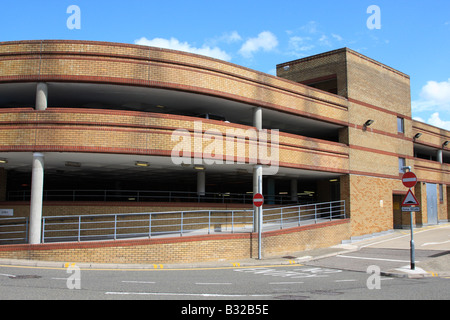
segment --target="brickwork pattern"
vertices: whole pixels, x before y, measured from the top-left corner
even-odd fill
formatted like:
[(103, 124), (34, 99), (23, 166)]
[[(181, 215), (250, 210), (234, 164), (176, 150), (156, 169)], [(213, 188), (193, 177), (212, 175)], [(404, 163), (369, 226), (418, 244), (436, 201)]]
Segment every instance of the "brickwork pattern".
[[(0, 247), (0, 258), (89, 263), (130, 263), (153, 264), (196, 262), (205, 261), (217, 261), (254, 258), (258, 256), (257, 234), (214, 235), (177, 238), (138, 240), (121, 240), (108, 242), (29, 245), (8, 245)], [(337, 244), (348, 237), (350, 233), (349, 223), (347, 219), (318, 225), (300, 227), (288, 230), (263, 233), (263, 256), (267, 257), (313, 248), (319, 248)]]

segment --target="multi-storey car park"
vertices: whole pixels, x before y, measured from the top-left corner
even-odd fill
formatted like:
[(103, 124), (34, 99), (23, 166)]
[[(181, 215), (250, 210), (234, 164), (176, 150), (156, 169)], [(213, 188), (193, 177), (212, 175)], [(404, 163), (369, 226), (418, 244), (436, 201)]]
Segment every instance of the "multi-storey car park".
[[(262, 229), (263, 255), (270, 255), (334, 245), (350, 238), (409, 226), (409, 213), (401, 211), (401, 203), (407, 190), (400, 179), (408, 166), (419, 178), (413, 190), (420, 203), (420, 211), (414, 214), (416, 227), (450, 220), (450, 132), (411, 119), (410, 76), (352, 50), (345, 48), (277, 65), (277, 77), (230, 63), (194, 54), (151, 47), (103, 42), (46, 40), (6, 42), (0, 44), (0, 257), (82, 262), (156, 263), (256, 257), (256, 238), (253, 227), (252, 196), (261, 188), (265, 198), (264, 222), (278, 227)], [(275, 161), (268, 164), (255, 150), (265, 143)], [(178, 150), (185, 162), (175, 161), (173, 153)]]

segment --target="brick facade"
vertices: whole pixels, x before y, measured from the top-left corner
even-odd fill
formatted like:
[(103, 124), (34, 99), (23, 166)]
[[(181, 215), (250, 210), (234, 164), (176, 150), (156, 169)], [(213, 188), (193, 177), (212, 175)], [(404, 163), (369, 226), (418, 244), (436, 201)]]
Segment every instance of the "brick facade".
[[(417, 157), (417, 150), (445, 151), (443, 143), (450, 140), (450, 132), (412, 120), (411, 111), (410, 78), (405, 74), (347, 48), (341, 49), (277, 65), (277, 77), (215, 59), (170, 50), (133, 45), (83, 41), (21, 41), (0, 43), (0, 85), (26, 84), (39, 82), (118, 85), (158, 89), (217, 98), (288, 115), (300, 116), (308, 121), (320, 121), (338, 128), (338, 142), (283, 132), (279, 132), (279, 167), (339, 175), (340, 198), (346, 201), (346, 212), (350, 219), (321, 229), (301, 228), (292, 232), (266, 234), (264, 239), (267, 255), (335, 244), (346, 238), (388, 230), (409, 223), (399, 206), (399, 200), (407, 190), (401, 183), (399, 157), (415, 171), (419, 179), (415, 192), (421, 204), (421, 211), (415, 217), (416, 225), (426, 225), (428, 221), (426, 184), (436, 184), (438, 196), (438, 220), (450, 220), (450, 166), (447, 155), (443, 162)], [(53, 106), (44, 111), (35, 111), (32, 106), (8, 106), (0, 108), (0, 153), (33, 152), (122, 154), (168, 157), (176, 144), (172, 137), (173, 130), (182, 129), (192, 135), (198, 118), (175, 114)], [(116, 262), (141, 261), (135, 254), (146, 253), (145, 262), (181, 262), (187, 254), (200, 259), (223, 259), (254, 256), (254, 235), (196, 238), (191, 241), (174, 240), (164, 243), (152, 240), (147, 243), (127, 242), (96, 246), (68, 245), (63, 248), (47, 245), (40, 247), (9, 247), (16, 256), (40, 259), (59, 259), (63, 261), (112, 261)], [(166, 204), (106, 204), (76, 203), (77, 211), (85, 210), (88, 214), (170, 210)], [(0, 203), (15, 209), (17, 216), (29, 216), (28, 204), (5, 202), (7, 183), (5, 170), (0, 166)], [(212, 128), (224, 137), (227, 129), (249, 130), (252, 126), (201, 119), (203, 133)], [(44, 215), (71, 214), (75, 204), (44, 203)], [(255, 159), (249, 148), (256, 141), (238, 135), (233, 142), (246, 146), (245, 160)], [(201, 156), (192, 141), (190, 156)], [(8, 256), (8, 248), (0, 248), (0, 256)], [(404, 129), (399, 132), (398, 119), (402, 121)], [(375, 120), (371, 126), (365, 126), (366, 120)], [(225, 161), (227, 151), (217, 156)], [(328, 185), (318, 183), (329, 194)], [(421, 139), (414, 139), (415, 133), (422, 133)], [(165, 256), (170, 251), (183, 253)]]

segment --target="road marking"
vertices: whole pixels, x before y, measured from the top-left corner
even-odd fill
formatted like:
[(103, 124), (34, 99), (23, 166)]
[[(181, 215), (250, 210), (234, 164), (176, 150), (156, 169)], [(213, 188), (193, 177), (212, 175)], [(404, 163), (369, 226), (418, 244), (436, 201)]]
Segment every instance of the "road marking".
[(354, 282), (358, 280), (355, 279), (344, 279), (340, 280), (336, 280), (333, 282)]
[(271, 282), (268, 284), (273, 285), (277, 285), (292, 284), (302, 284), (305, 282)]
[(155, 284), (155, 282), (145, 281), (120, 281), (123, 283), (132, 283), (147, 284)]
[[(405, 260), (387, 259), (379, 258), (361, 257), (353, 256), (337, 255), (337, 257), (346, 258), (356, 259), (367, 260), (383, 261), (398, 262), (410, 262), (409, 260)], [(415, 262), (419, 262), (421, 261), (417, 261)]]
[(197, 285), (232, 285), (232, 283), (194, 283)]
[(15, 275), (5, 274), (0, 274), (0, 276), (4, 276), (12, 278), (13, 278), (17, 277)]
[(450, 243), (450, 240), (446, 240), (448, 241), (438, 242), (431, 242), (422, 244), (421, 246), (434, 245), (438, 245), (448, 243)]
[(171, 293), (149, 292), (105, 292), (106, 295), (143, 295), (164, 296), (187, 296), (208, 297), (271, 297), (272, 295), (263, 294), (259, 295), (254, 295), (232, 294), (206, 294), (184, 293)]

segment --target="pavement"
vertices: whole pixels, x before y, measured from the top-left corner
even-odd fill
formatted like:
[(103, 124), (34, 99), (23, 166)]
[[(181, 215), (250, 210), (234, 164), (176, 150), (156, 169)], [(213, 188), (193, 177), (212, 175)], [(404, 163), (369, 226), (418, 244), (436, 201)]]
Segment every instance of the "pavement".
[[(383, 258), (383, 251), (387, 255), (389, 250), (400, 250), (404, 252), (410, 248), (410, 230), (392, 230), (385, 232), (354, 238), (341, 244), (331, 247), (290, 253), (280, 256), (263, 257), (262, 259), (243, 259), (231, 261), (197, 262), (178, 264), (109, 264), (87, 263), (75, 263), (82, 269), (121, 269), (125, 270), (146, 269), (178, 269), (201, 268), (223, 268), (250, 267), (301, 264), (306, 264), (329, 258), (340, 257), (367, 249), (367, 248), (378, 249), (379, 258), (374, 260), (388, 260)], [(438, 225), (414, 229), (416, 252), (423, 250), (434, 253), (416, 264), (413, 271), (409, 264), (401, 267), (391, 268), (387, 264), (384, 268), (381, 263), (381, 275), (393, 277), (419, 278), (426, 277), (450, 277), (450, 223), (442, 223)], [(4, 259), (0, 259), (0, 265), (10, 265), (28, 267), (63, 268), (67, 268), (69, 264), (62, 262)], [(360, 271), (355, 266), (354, 271)], [(349, 271), (353, 267), (347, 267)]]

